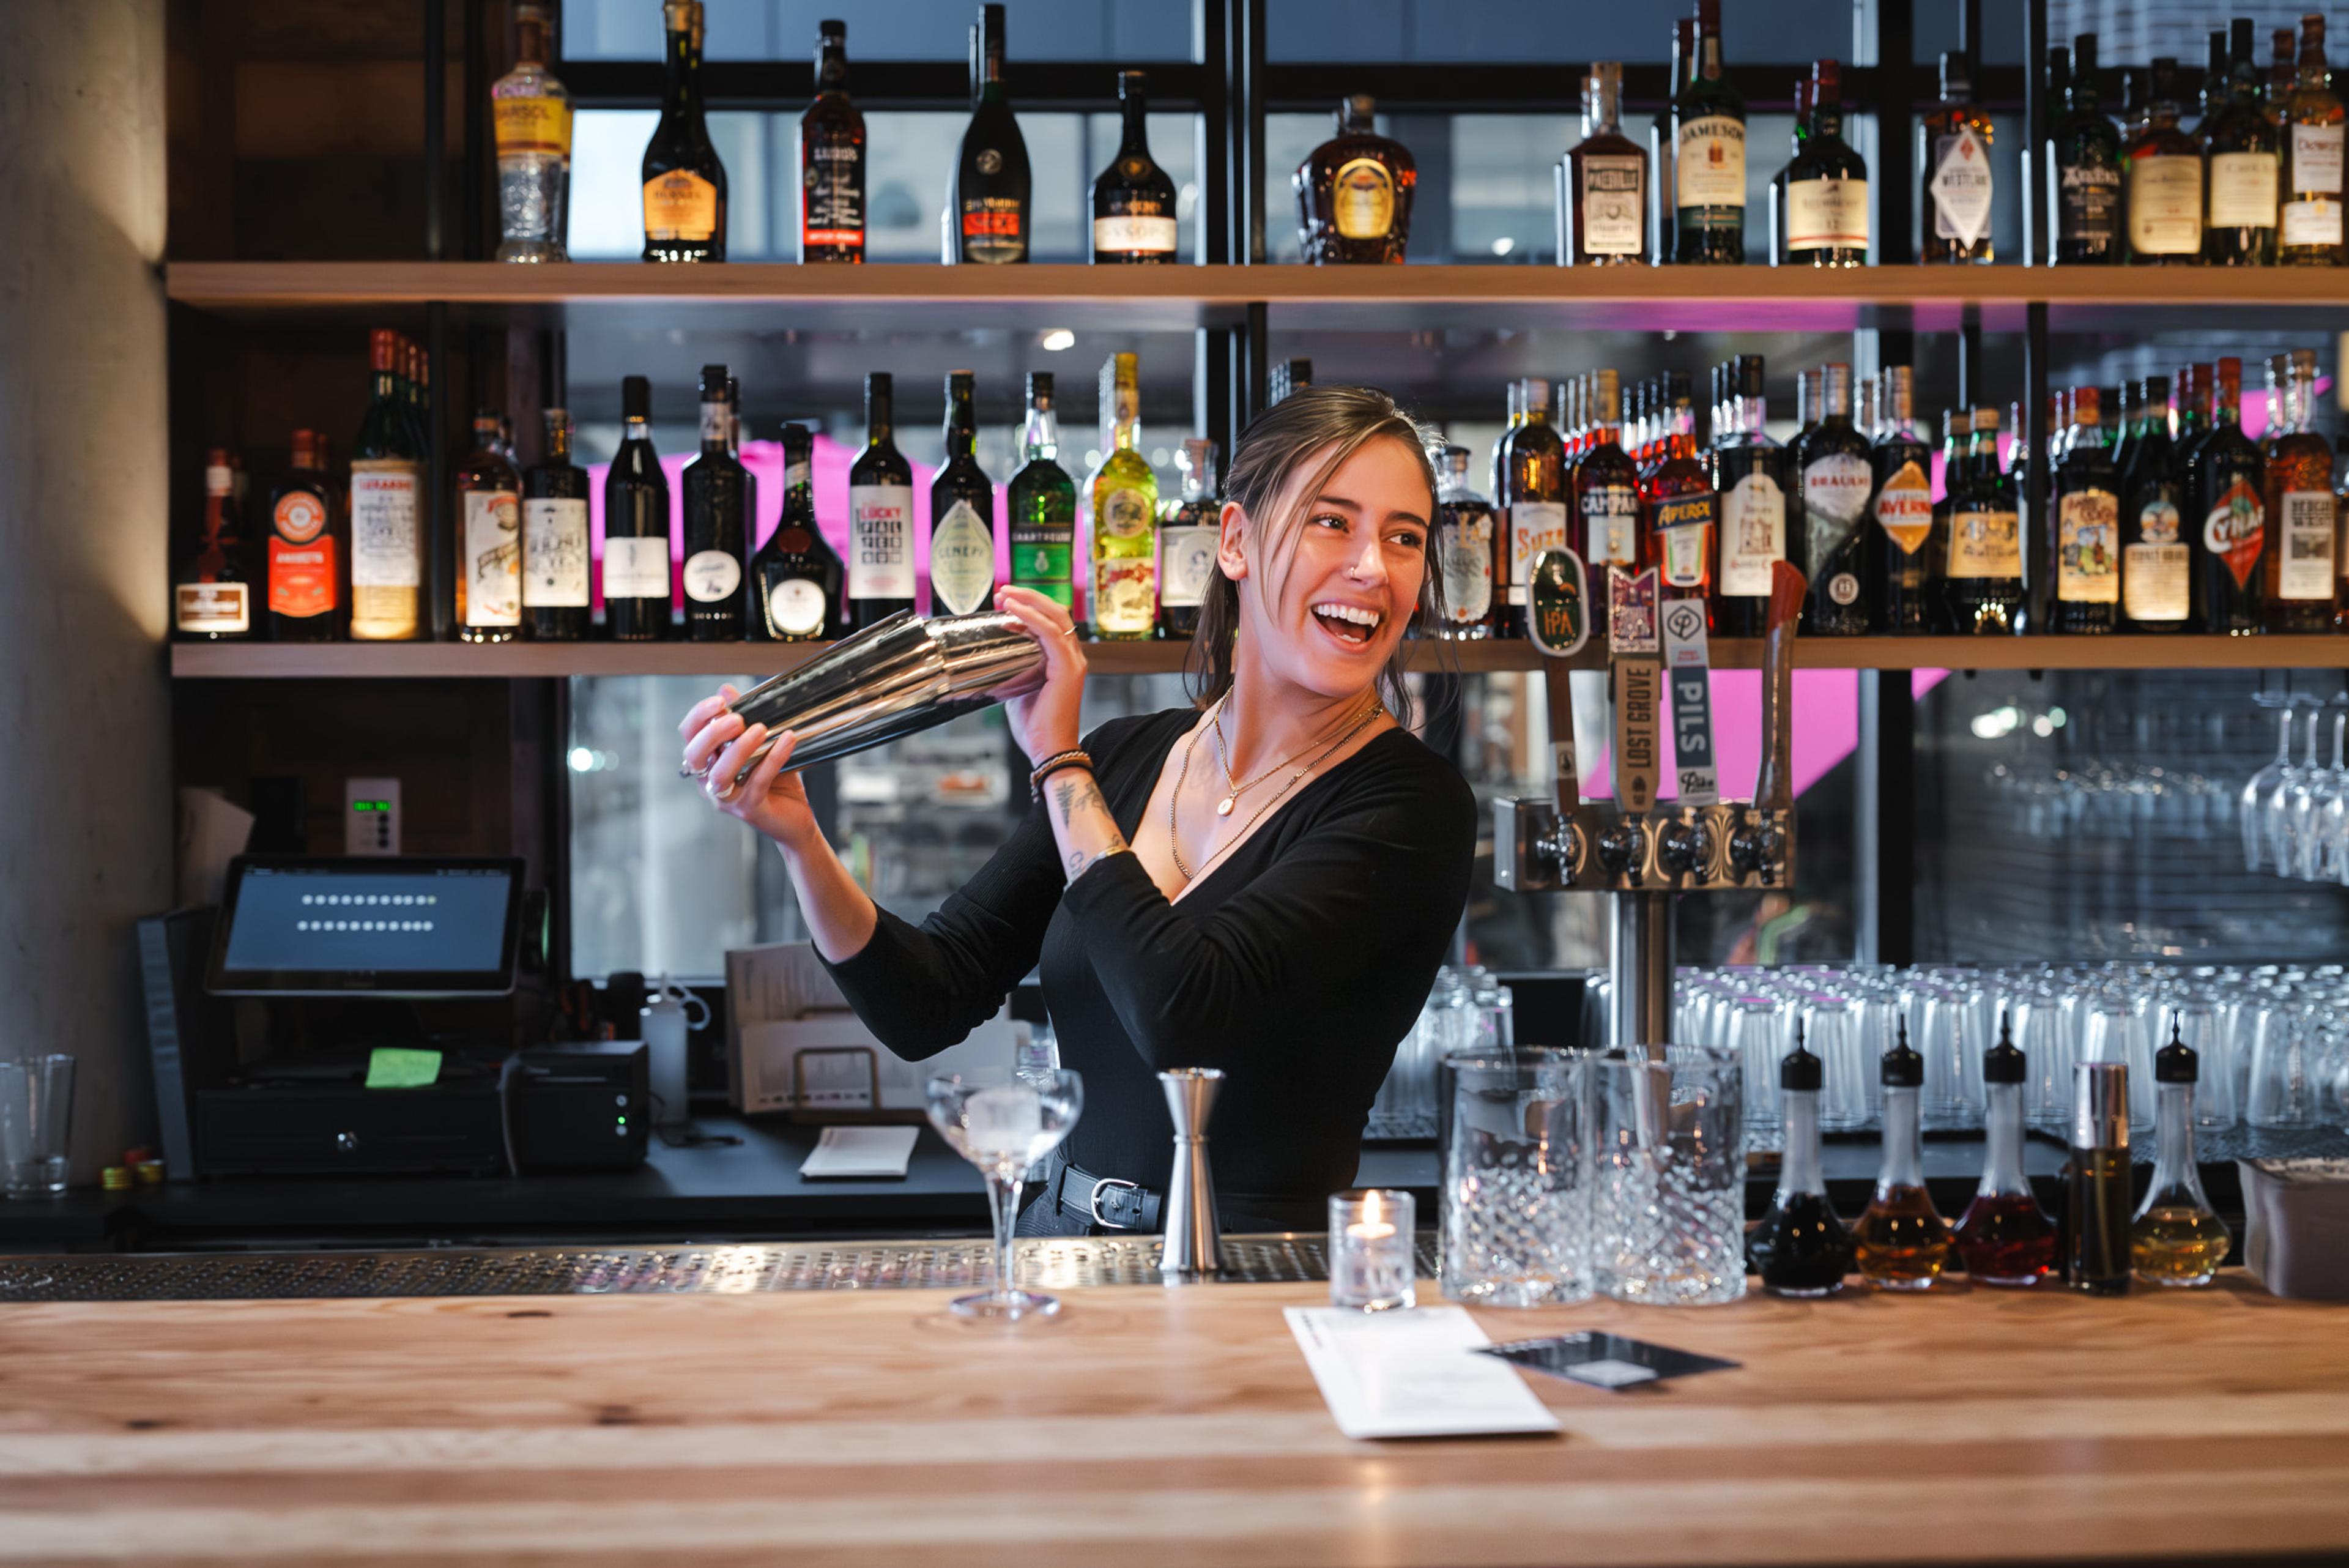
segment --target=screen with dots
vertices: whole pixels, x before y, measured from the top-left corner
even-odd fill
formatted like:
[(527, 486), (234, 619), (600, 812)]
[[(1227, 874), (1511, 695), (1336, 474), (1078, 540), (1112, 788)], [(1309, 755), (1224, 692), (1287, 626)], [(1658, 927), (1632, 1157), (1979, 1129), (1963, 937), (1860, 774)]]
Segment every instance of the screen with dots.
[(411, 872), (251, 866), (243, 877), (226, 946), (225, 968), (234, 971), (494, 973), (500, 969), (508, 901), (515, 895), (511, 875), (500, 868), (437, 867)]

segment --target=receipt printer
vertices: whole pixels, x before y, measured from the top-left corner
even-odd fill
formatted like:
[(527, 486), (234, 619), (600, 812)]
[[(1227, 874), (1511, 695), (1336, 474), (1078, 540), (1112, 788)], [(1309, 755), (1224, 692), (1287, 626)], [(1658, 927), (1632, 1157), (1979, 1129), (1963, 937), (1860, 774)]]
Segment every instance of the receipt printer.
[(514, 1158), (523, 1173), (569, 1171), (626, 1171), (645, 1162), (651, 1118), (647, 1049), (640, 1040), (548, 1044), (519, 1051), (509, 1085)]

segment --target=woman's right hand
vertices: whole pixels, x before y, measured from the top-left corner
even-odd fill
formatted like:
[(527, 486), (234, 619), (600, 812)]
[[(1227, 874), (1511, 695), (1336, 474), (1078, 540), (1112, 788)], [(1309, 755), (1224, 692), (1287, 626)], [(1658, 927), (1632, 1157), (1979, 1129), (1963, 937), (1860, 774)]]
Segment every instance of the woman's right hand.
[(695, 706), (678, 727), (686, 742), (684, 763), (702, 774), (703, 794), (719, 810), (746, 822), (795, 856), (823, 840), (799, 774), (782, 772), (793, 749), (796, 738), (786, 731), (740, 787), (732, 783), (768, 733), (766, 725), (749, 725), (730, 707), (739, 692), (730, 684)]

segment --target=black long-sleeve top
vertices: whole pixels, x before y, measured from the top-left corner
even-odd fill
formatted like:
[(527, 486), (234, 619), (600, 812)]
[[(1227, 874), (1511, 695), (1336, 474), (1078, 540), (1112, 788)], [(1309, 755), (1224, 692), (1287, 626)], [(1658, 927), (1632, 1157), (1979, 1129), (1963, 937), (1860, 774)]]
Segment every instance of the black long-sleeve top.
[[(1226, 1213), (1318, 1229), (1326, 1195), (1352, 1185), (1367, 1115), (1400, 1042), (1420, 1012), (1465, 902), (1475, 836), (1475, 798), (1455, 769), (1406, 732), (1396, 728), (1301, 786), (1254, 833), (1172, 903), (1133, 854), (1112, 855), (1067, 883), (1046, 811), (1038, 804), (991, 861), (917, 929), (884, 910), (866, 947), (830, 969), (858, 1014), (895, 1054), (915, 1061), (949, 1048), (999, 1009), (1006, 992), (1037, 964), (1063, 1065), (1082, 1075), (1084, 1106), (1065, 1151), (1082, 1168), (1164, 1191), (1172, 1168), (1171, 1126), (1156, 1072), (1169, 1067), (1219, 1067), (1228, 1075), (1208, 1124), (1209, 1162)], [(1187, 709), (1109, 722), (1086, 740), (1106, 803), (1129, 843), (1165, 825), (1141, 820), (1167, 756), (1197, 717)]]

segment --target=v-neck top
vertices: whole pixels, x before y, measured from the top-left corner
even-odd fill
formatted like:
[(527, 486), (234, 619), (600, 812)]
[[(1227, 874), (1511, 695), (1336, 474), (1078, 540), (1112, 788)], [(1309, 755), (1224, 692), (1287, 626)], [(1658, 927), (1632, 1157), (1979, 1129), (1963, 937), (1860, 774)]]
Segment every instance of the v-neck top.
[[(1045, 808), (1037, 804), (990, 861), (918, 929), (883, 909), (870, 942), (831, 970), (854, 1009), (895, 1054), (915, 1061), (948, 1048), (998, 1011), (1007, 992), (1037, 966), (1063, 1066), (1081, 1074), (1085, 1106), (1064, 1151), (1080, 1168), (1163, 1191), (1172, 1169), (1172, 1127), (1156, 1072), (1172, 1067), (1220, 1067), (1227, 1075), (1207, 1127), (1209, 1164), (1224, 1210), (1258, 1220), (1319, 1228), (1327, 1194), (1352, 1186), (1368, 1113), (1402, 1040), (1414, 1023), (1465, 905), (1477, 827), (1475, 798), (1455, 768), (1400, 727), (1384, 732), (1295, 791), (1257, 828), (1171, 902), (1133, 853), (1111, 855), (1067, 883)], [(1195, 711), (1179, 709), (1109, 722), (1085, 740), (1106, 803), (1127, 840), (1164, 826), (1142, 820), (1170, 751), (1197, 721)]]

